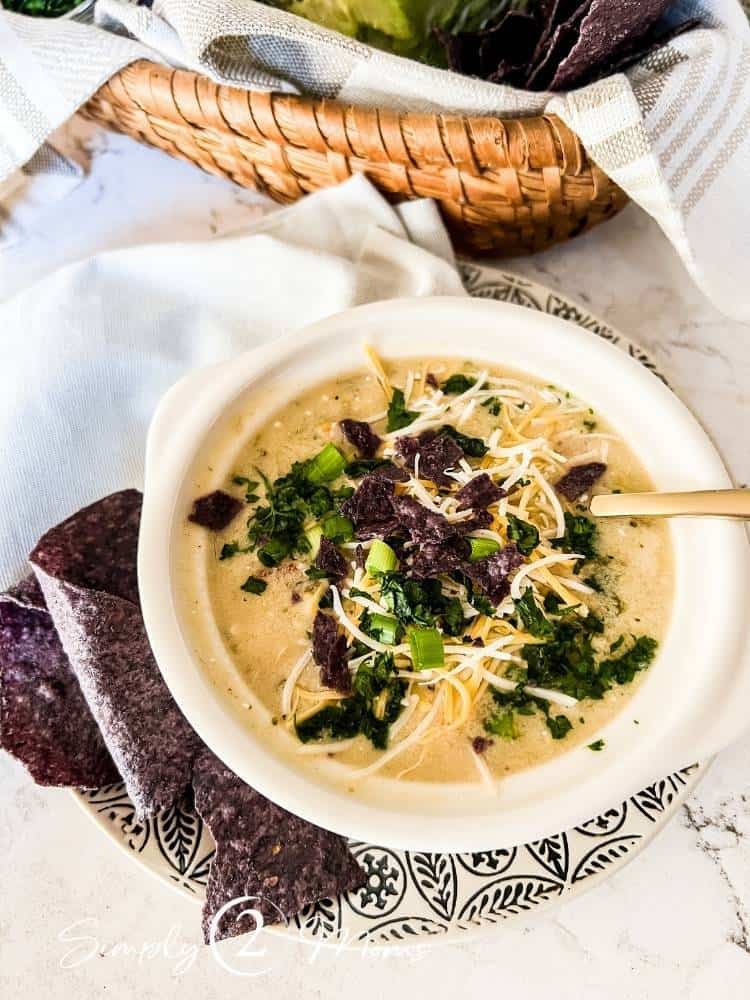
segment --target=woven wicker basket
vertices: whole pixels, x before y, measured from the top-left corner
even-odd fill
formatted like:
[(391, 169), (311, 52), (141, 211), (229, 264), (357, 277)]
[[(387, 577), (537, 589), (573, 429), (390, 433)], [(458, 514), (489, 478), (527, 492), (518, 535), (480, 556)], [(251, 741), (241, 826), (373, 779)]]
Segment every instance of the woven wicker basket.
[(86, 116), (248, 187), (255, 188), (282, 202), (290, 202), (310, 191), (337, 183), (359, 171), (391, 198), (432, 197), (438, 201), (458, 247), (468, 252), (510, 255), (534, 252), (569, 238), (614, 215), (626, 203), (626, 196), (587, 156), (578, 138), (554, 115), (510, 120), (437, 114), (415, 114), (344, 106), (335, 102), (254, 92), (216, 84), (204, 77), (142, 61), (125, 68), (101, 88), (82, 110)]

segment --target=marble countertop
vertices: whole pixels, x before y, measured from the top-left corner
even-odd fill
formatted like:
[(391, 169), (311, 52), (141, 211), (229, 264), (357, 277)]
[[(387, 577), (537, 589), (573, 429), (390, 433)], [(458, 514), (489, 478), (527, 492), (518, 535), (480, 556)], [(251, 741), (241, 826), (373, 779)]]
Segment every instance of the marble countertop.
[[(254, 943), (267, 949), (254, 978), (234, 978), (200, 945), (196, 907), (139, 870), (84, 817), (66, 791), (36, 788), (18, 764), (0, 755), (0, 854), (3, 869), (0, 902), (0, 995), (9, 998), (125, 998), (235, 996), (341, 997), (476, 996), (506, 992), (538, 1000), (634, 1000), (638, 998), (747, 1000), (750, 982), (750, 736), (720, 755), (687, 805), (642, 854), (598, 888), (523, 922), (498, 927), (496, 934), (468, 943), (367, 955), (321, 950), (274, 938)], [(750, 328), (728, 321), (699, 293), (654, 224), (632, 206), (610, 223), (564, 247), (501, 266), (568, 293), (649, 350), (716, 441), (738, 483), (750, 482), (746, 427), (750, 416)], [(268, 209), (262, 198), (85, 122), (68, 124), (60, 141), (90, 171), (76, 190), (37, 219), (22, 239), (0, 251), (0, 297), (5, 297), (61, 265), (105, 249), (152, 241), (201, 239), (240, 230)]]

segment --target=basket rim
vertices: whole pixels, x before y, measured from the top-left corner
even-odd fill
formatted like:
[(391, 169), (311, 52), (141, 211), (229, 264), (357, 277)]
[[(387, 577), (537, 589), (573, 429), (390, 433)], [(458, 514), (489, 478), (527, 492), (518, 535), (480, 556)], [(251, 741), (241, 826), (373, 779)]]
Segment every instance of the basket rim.
[(179, 69), (140, 59), (117, 72), (84, 106), (82, 114), (246, 187), (254, 187), (285, 203), (315, 190), (337, 184), (363, 172), (388, 198), (429, 198), (437, 201), (458, 244), (484, 254), (501, 247), (503, 253), (533, 252), (575, 235), (611, 217), (624, 206), (628, 197), (588, 156), (579, 138), (556, 114), (505, 117), (434, 111), (422, 112), (356, 105), (327, 98), (254, 90), (217, 82), (194, 69)]

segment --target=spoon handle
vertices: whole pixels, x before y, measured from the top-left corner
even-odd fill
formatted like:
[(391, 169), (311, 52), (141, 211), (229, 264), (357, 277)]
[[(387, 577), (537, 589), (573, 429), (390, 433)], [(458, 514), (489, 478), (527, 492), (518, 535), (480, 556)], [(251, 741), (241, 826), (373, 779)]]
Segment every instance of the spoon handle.
[(638, 517), (707, 516), (729, 518), (750, 519), (750, 489), (726, 489), (689, 492), (663, 492), (604, 494), (593, 497), (590, 502), (590, 513), (600, 517)]

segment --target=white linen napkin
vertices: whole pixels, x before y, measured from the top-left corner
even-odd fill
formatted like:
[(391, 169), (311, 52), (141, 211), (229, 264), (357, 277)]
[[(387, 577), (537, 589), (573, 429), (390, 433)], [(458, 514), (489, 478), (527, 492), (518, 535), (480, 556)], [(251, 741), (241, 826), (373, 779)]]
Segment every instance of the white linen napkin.
[[(703, 27), (680, 36), (627, 72), (563, 95), (526, 92), (465, 77), (390, 55), (253, 0), (154, 0), (153, 11), (126, 0), (96, 0), (96, 18), (108, 31), (69, 21), (46, 22), (10, 14), (0, 15), (0, 178), (29, 158), (45, 136), (75, 110), (106, 78), (127, 63), (141, 57), (196, 69), (217, 80), (254, 88), (308, 93), (349, 102), (408, 110), (437, 110), (510, 116), (548, 111), (558, 114), (577, 132), (592, 159), (659, 223), (701, 288), (723, 311), (739, 319), (750, 320), (750, 299), (744, 274), (750, 254), (750, 202), (745, 195), (750, 168), (750, 28), (738, 0), (675, 0), (674, 19), (700, 18)], [(136, 41), (111, 33), (126, 30)]]
[(432, 201), (415, 201), (394, 210), (362, 176), (314, 195), (289, 208), (275, 212), (245, 234), (204, 242), (148, 245), (98, 255), (65, 268), (0, 305), (0, 506), (0, 591), (24, 573), (25, 557), (45, 528), (106, 493), (128, 486), (141, 487), (145, 432), (159, 398), (185, 371), (236, 355), (268, 339), (355, 305), (390, 297), (464, 294), (446, 232)]

